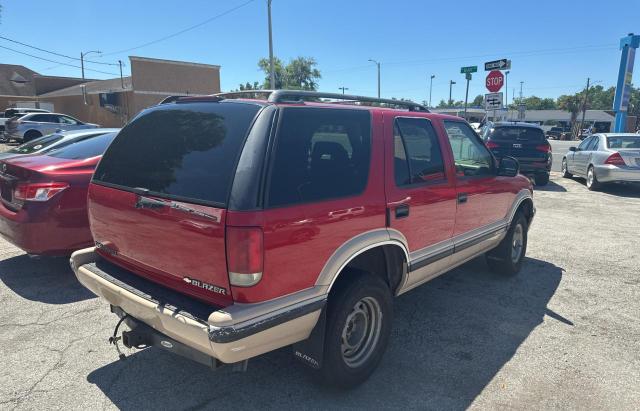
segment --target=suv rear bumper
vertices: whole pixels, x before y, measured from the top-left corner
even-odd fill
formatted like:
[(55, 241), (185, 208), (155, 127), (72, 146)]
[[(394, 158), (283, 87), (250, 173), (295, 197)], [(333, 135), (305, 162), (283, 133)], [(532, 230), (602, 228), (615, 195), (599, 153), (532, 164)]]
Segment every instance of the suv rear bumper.
[[(139, 279), (134, 286), (121, 280), (128, 275), (118, 268), (108, 269), (109, 265), (100, 264), (101, 259), (93, 247), (74, 252), (71, 258), (71, 265), (80, 283), (99, 296), (131, 317), (151, 327), (158, 332), (200, 352), (226, 363), (236, 363), (308, 338), (315, 325), (326, 302), (326, 290), (322, 287), (315, 287), (284, 297), (260, 303), (248, 304), (236, 304), (220, 309), (193, 301), (193, 313), (184, 309), (185, 296), (166, 289), (160, 299), (148, 292), (163, 287), (147, 282), (150, 288), (146, 289), (137, 286), (141, 278), (127, 273)], [(173, 294), (184, 304), (173, 305), (167, 295)]]

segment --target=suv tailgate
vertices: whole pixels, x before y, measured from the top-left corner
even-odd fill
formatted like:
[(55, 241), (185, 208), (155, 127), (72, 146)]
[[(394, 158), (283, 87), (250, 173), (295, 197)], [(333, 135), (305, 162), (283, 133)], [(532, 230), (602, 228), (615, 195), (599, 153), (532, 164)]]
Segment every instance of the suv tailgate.
[(261, 106), (256, 104), (236, 102), (192, 102), (161, 105), (145, 111), (121, 131), (105, 154), (95, 173), (89, 190), (88, 205), (92, 233), (100, 254), (105, 258), (139, 275), (209, 303), (226, 306), (232, 303), (225, 249), (225, 224), (226, 204), (235, 173), (236, 164), (248, 132)]

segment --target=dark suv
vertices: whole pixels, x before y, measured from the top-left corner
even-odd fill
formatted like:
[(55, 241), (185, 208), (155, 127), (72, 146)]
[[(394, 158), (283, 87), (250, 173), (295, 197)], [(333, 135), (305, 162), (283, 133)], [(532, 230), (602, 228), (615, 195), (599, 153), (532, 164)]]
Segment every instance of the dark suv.
[(482, 136), (486, 145), (498, 159), (508, 156), (515, 158), (520, 162), (520, 173), (534, 178), (536, 185), (544, 186), (548, 183), (552, 164), (552, 148), (545, 136), (543, 129), (538, 125), (522, 122), (490, 122), (485, 125)]
[(514, 274), (520, 270), (527, 247), (527, 231), (534, 215), (531, 182), (517, 173), (517, 161), (505, 157), (499, 164), (469, 125), (458, 117), (430, 113), (422, 106), (410, 102), (321, 93), (278, 90), (183, 98), (144, 110), (120, 132), (98, 165), (88, 192), (89, 221), (96, 246), (73, 253), (70, 262), (80, 282), (107, 301), (129, 329), (110, 341), (130, 347), (153, 346), (169, 350), (213, 367), (234, 362), (243, 370), (249, 358), (292, 344), (295, 357), (311, 367), (327, 382), (344, 388), (360, 383), (374, 371), (391, 337), (394, 298), (485, 252), (489, 266), (499, 273)]

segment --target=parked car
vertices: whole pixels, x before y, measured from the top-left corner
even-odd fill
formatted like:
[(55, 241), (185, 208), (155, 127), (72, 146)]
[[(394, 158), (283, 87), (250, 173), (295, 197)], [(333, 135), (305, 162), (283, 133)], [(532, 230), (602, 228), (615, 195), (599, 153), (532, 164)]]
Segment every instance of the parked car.
[(4, 135), (6, 123), (8, 120), (14, 117), (20, 117), (28, 113), (48, 113), (48, 110), (32, 108), (7, 108), (4, 112), (3, 117), (0, 117), (0, 140), (6, 140)]
[(507, 155), (516, 158), (520, 164), (520, 172), (535, 179), (536, 185), (544, 186), (548, 183), (552, 164), (552, 148), (547, 140), (541, 127), (537, 125), (523, 122), (496, 122), (488, 125), (484, 130), (483, 138), (487, 146), (499, 160)]
[[(181, 99), (144, 110), (118, 134), (97, 168), (89, 188), (88, 206), (95, 247), (74, 252), (70, 262), (80, 282), (103, 299), (130, 329), (121, 334), (125, 347), (157, 346), (214, 367), (229, 362), (245, 366), (248, 359), (293, 343), (294, 356), (315, 370), (325, 382), (344, 388), (361, 383), (374, 371), (391, 337), (393, 298), (485, 252), (489, 266), (499, 273), (514, 274), (520, 270), (527, 247), (527, 230), (534, 215), (531, 181), (518, 174), (517, 161), (505, 156), (499, 164), (467, 122), (458, 117), (430, 113), (416, 103), (309, 92), (280, 90), (255, 92), (269, 96), (266, 101), (235, 98), (243, 93)], [(303, 99), (348, 98), (349, 104), (303, 102)], [(405, 108), (354, 106), (360, 100)]]
[(5, 138), (9, 140), (15, 140), (21, 142), (27, 142), (36, 138), (59, 131), (64, 131), (94, 128), (98, 128), (99, 125), (88, 123), (84, 123), (68, 115), (55, 113), (31, 113), (18, 118), (15, 117), (6, 122)]
[(546, 133), (546, 137), (549, 139), (553, 139), (560, 140), (563, 132), (565, 130), (561, 127), (551, 127)]
[(586, 185), (589, 190), (599, 190), (604, 184), (618, 182), (640, 182), (640, 135), (629, 133), (606, 133), (602, 134), (595, 134), (582, 141), (578, 147), (571, 147), (562, 159), (562, 177), (569, 178), (576, 176), (586, 178)]
[(81, 130), (77, 131), (59, 132), (40, 137), (1, 153), (0, 154), (0, 160), (13, 157), (46, 153), (46, 152), (61, 148), (67, 145), (80, 141), (99, 136), (108, 133), (116, 133), (121, 129), (115, 128), (96, 128), (98, 129)]
[(41, 155), (18, 156), (0, 161), (0, 185), (1, 193), (0, 216), (0, 234), (8, 241), (30, 254), (41, 255), (70, 255), (72, 251), (92, 245), (93, 241), (88, 224), (86, 201), (88, 185), (95, 167), (104, 151), (115, 136), (116, 132), (110, 132), (56, 149)]

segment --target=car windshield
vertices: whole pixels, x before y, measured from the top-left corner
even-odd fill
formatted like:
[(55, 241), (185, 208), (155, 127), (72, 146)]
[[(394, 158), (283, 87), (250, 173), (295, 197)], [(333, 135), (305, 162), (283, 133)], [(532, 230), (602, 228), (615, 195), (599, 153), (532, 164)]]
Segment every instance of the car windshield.
[(48, 147), (61, 140), (64, 136), (57, 134), (51, 134), (33, 140), (7, 151), (10, 153), (17, 154), (29, 154), (37, 152), (42, 150)]
[(640, 135), (637, 136), (617, 136), (607, 137), (607, 142), (608, 148), (615, 149), (640, 149)]
[(47, 155), (54, 157), (66, 159), (84, 159), (102, 155), (113, 140), (117, 133), (113, 132), (100, 135), (93, 138), (90, 138), (75, 142), (64, 147), (54, 149), (48, 152)]
[(493, 140), (522, 141), (535, 142), (541, 142), (545, 140), (544, 134), (541, 129), (532, 127), (520, 127), (515, 126), (511, 127), (496, 127), (489, 137)]

